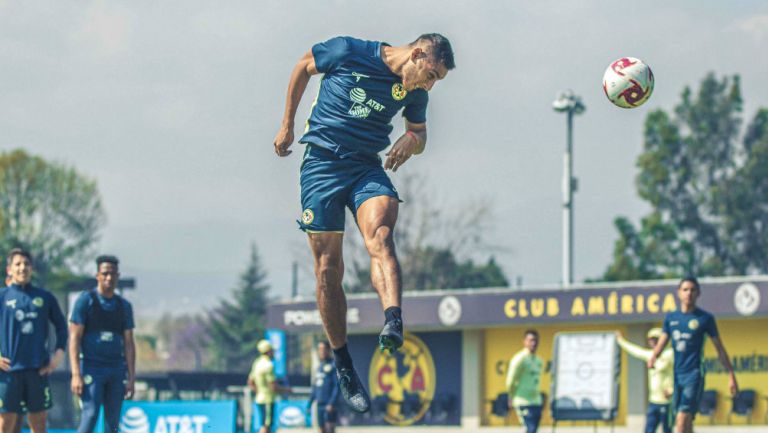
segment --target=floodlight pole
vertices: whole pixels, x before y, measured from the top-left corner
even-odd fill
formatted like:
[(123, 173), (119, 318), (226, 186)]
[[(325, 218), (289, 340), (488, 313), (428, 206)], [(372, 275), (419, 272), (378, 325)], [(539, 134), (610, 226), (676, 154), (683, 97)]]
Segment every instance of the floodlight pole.
[(564, 156), (564, 168), (562, 189), (563, 195), (563, 230), (562, 283), (565, 288), (569, 288), (573, 281), (573, 225), (574, 218), (573, 195), (577, 188), (577, 181), (573, 176), (573, 159), (572, 155), (573, 145), (573, 116), (584, 112), (585, 107), (580, 98), (570, 90), (565, 92), (554, 101), (553, 108), (558, 112), (565, 112), (567, 116), (567, 135), (566, 150)]

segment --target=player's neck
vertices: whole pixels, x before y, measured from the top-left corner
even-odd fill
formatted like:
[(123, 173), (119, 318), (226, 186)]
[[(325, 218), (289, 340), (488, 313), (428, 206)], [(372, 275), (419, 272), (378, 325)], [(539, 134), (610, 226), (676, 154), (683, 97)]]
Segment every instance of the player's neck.
[(115, 293), (114, 289), (105, 288), (100, 286), (98, 286), (97, 290), (100, 296), (101, 296), (108, 299), (113, 297)]
[(687, 314), (692, 312), (696, 309), (696, 305), (694, 304), (681, 304), (681, 312)]
[(393, 47), (392, 46), (382, 45), (381, 57), (383, 61), (394, 74), (402, 77), (402, 72), (403, 68), (407, 63), (410, 58), (412, 48), (409, 45)]

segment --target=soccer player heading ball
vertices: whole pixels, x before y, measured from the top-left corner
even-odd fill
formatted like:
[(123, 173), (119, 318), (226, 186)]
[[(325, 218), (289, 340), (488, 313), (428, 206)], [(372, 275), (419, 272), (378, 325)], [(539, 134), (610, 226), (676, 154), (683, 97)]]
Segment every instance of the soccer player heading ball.
[[(426, 33), (409, 44), (393, 47), (386, 43), (339, 37), (315, 45), (299, 61), (291, 74), (282, 125), (274, 141), (276, 155), (283, 157), (291, 153), (295, 113), (310, 77), (320, 73), (324, 74), (305, 132), (299, 141), (306, 144), (301, 169), (301, 229), (307, 232), (315, 264), (317, 302), (326, 333), (333, 349), (342, 396), (354, 411), (365, 412), (370, 406), (369, 396), (356, 373), (347, 347), (346, 300), (341, 284), (343, 272), (342, 241), (346, 206), (352, 211), (371, 258), (371, 277), (384, 309), (385, 325), (378, 339), (382, 349), (397, 350), (403, 343), (401, 311), (401, 277), (393, 240), (393, 232), (398, 212), (399, 197), (384, 169), (395, 171), (412, 156), (423, 152), (427, 141), (426, 124), (427, 92), (455, 66), (451, 45), (443, 35)], [(394, 142), (383, 165), (378, 153), (390, 145), (391, 120), (402, 108), (406, 132)]]

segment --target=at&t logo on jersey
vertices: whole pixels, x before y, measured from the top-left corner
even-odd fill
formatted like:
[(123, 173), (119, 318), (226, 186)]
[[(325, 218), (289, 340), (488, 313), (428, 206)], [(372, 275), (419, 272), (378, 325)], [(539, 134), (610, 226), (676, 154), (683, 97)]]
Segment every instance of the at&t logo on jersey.
[(350, 99), (354, 102), (348, 113), (353, 116), (359, 118), (367, 118), (370, 114), (372, 110), (379, 112), (383, 111), (386, 107), (382, 104), (367, 96), (367, 94), (364, 89), (357, 87), (350, 90)]

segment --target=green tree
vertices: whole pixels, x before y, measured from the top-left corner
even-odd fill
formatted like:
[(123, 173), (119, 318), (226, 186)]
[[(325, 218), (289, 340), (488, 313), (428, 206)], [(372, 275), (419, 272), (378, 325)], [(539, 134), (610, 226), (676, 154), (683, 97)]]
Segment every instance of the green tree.
[(624, 217), (618, 217), (614, 223), (620, 235), (614, 246), (614, 259), (602, 277), (607, 280), (646, 279), (677, 276), (688, 273), (704, 276), (742, 274), (750, 270), (765, 270), (766, 226), (766, 179), (766, 142), (768, 135), (766, 110), (761, 110), (747, 129), (744, 139), (740, 141), (742, 100), (738, 76), (718, 80), (713, 73), (704, 78), (696, 95), (686, 86), (672, 115), (660, 109), (649, 113), (645, 121), (644, 150), (636, 162), (640, 171), (636, 180), (639, 196), (653, 208), (650, 214), (642, 219), (638, 230)]
[(46, 284), (52, 274), (69, 274), (83, 264), (90, 255), (106, 218), (95, 181), (80, 174), (73, 167), (58, 163), (50, 162), (21, 150), (0, 153), (0, 251), (7, 251), (14, 247), (24, 247), (32, 253), (35, 260), (37, 283)]
[(214, 355), (215, 364), (213, 368), (229, 371), (247, 371), (257, 351), (257, 343), (264, 335), (264, 323), (268, 298), (269, 285), (265, 283), (266, 273), (263, 269), (256, 245), (252, 244), (249, 262), (246, 269), (240, 277), (240, 281), (229, 299), (222, 299), (219, 306), (209, 313), (207, 331), (209, 338), (209, 343)]

